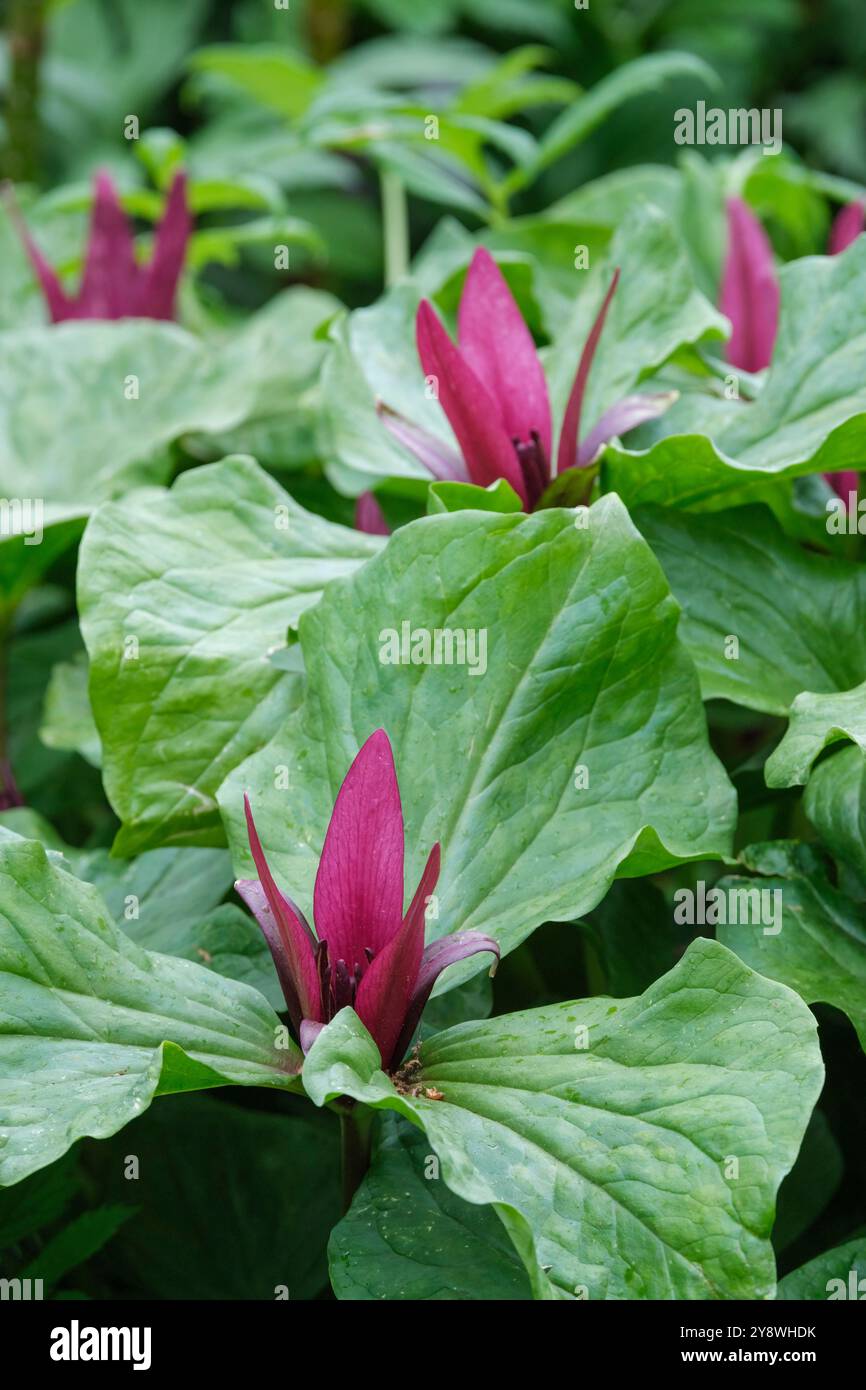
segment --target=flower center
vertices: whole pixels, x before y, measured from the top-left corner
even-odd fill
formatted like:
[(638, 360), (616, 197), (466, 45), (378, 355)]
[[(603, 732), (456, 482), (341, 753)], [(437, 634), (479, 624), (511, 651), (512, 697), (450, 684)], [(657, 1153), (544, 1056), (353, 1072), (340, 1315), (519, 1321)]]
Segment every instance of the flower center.
[(316, 945), (316, 960), (320, 984), (322, 1007), (325, 1022), (329, 1022), (342, 1008), (354, 1006), (357, 990), (367, 966), (372, 962), (374, 955), (372, 948), (363, 947), (363, 960), (354, 962), (351, 968), (342, 957), (331, 965), (327, 942), (323, 940)]

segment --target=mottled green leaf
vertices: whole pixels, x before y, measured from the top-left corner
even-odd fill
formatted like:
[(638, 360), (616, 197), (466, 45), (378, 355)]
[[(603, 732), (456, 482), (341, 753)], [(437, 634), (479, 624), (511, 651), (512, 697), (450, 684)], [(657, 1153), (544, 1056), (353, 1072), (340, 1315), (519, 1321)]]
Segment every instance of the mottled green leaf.
[(305, 1062), (303, 1084), (318, 1105), (342, 1093), (374, 1107), (399, 1111), (422, 1129), (440, 1159), (442, 1178), (465, 1201), (496, 1205), (507, 1227), (510, 1213), (520, 1212), (535, 1237), (538, 1258), (560, 1298), (724, 1299), (773, 1297), (776, 1276), (770, 1238), (777, 1187), (794, 1161), (824, 1076), (813, 1017), (794, 993), (753, 973), (716, 941), (697, 939), (677, 966), (640, 997), (620, 1002), (601, 997), (458, 1026), (421, 1045), (421, 1068), (399, 1092), (380, 1069), (378, 1051), (353, 1011), (344, 1009), (318, 1037)]
[(268, 660), (270, 653), (285, 645), (288, 630), (331, 580), (349, 574), (381, 547), (381, 541), (307, 513), (250, 459), (235, 458), (181, 475), (171, 492), (142, 494), (102, 508), (91, 520), (83, 543), (79, 571), (79, 608), (91, 665), (91, 703), (103, 744), (105, 788), (123, 823), (116, 848), (125, 855), (165, 843), (220, 844), (223, 839), (214, 793), (226, 774), (273, 734), (290, 705), (291, 679)]
[[(332, 585), (298, 630), (307, 674), (306, 700), (266, 747), (231, 774), (219, 794), (240, 877), (252, 873), (242, 809), (243, 791), (249, 790), (261, 837), (275, 871), (305, 911), (309, 908), (318, 856), (336, 793), (359, 746), (378, 726), (387, 729), (395, 751), (407, 833), (407, 890), (419, 879), (429, 847), (438, 839), (444, 850), (432, 934), (472, 928), (492, 932), (509, 951), (545, 920), (571, 920), (594, 907), (616, 875), (637, 876), (683, 860), (723, 856), (728, 852), (734, 811), (733, 791), (708, 745), (695, 671), (675, 635), (678, 614), (656, 563), (617, 499), (608, 497), (580, 515), (554, 508), (528, 517), (462, 512), (422, 519), (395, 532), (384, 551), (351, 581)], [(388, 631), (402, 639), (404, 623), (411, 630), (475, 633), (475, 646), (442, 648), (439, 662), (390, 664)], [(485, 967), (481, 957), (451, 972), (451, 984)]]
[(786, 537), (770, 513), (762, 508), (746, 508), (704, 516), (646, 506), (632, 513), (636, 524), (651, 545), (683, 610), (681, 635), (698, 667), (704, 699), (722, 698), (770, 714), (786, 715), (802, 691), (845, 691), (866, 676), (866, 646), (861, 638), (866, 624), (866, 569), (843, 559), (814, 553)]
[(156, 1094), (229, 1084), (295, 1088), (299, 1053), (290, 1046), (282, 1048), (278, 1020), (261, 995), (190, 962), (142, 950), (113, 925), (97, 889), (78, 880), (47, 855), (43, 845), (7, 835), (0, 842), (0, 1183), (11, 1184), (52, 1162), (80, 1136), (108, 1137), (145, 1109)]

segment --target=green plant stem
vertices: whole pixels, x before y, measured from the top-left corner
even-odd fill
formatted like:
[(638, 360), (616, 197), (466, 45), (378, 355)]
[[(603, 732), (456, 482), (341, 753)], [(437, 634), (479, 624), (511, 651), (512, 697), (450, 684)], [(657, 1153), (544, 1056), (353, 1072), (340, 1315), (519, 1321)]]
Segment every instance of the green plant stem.
[(369, 1108), (353, 1103), (344, 1105), (340, 1113), (343, 1210), (348, 1211), (355, 1193), (369, 1168), (372, 1142), (373, 1113)]
[(399, 176), (384, 168), (380, 174), (381, 204), (384, 245), (385, 287), (389, 288), (408, 272), (410, 247), (409, 236), (408, 206), (405, 188)]
[(10, 70), (6, 109), (7, 145), (4, 162), (6, 176), (14, 181), (33, 181), (38, 177), (40, 148), (39, 103), (40, 62), (43, 48), (45, 18), (48, 0), (9, 0), (7, 30)]

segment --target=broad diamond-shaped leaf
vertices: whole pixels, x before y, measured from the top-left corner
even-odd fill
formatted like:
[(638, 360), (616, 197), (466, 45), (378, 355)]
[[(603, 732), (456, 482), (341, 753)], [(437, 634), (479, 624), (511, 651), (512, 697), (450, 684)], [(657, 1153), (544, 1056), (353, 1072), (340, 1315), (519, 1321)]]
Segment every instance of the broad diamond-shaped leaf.
[[(425, 518), (395, 532), (384, 551), (351, 581), (330, 586), (321, 603), (303, 616), (299, 630), (307, 676), (307, 700), (268, 745), (229, 778), (219, 794), (241, 877), (252, 872), (242, 811), (243, 792), (249, 789), (262, 841), (288, 892), (308, 909), (318, 856), (336, 793), (358, 748), (375, 728), (385, 727), (394, 746), (407, 832), (407, 881), (418, 882), (431, 843), (441, 840), (444, 860), (430, 927), (436, 935), (468, 927), (493, 933), (508, 951), (545, 920), (571, 920), (596, 905), (615, 875), (640, 875), (682, 860), (724, 856), (730, 847), (735, 795), (708, 744), (695, 670), (676, 636), (678, 613), (656, 562), (616, 498), (605, 498), (588, 511), (547, 510), (529, 517), (467, 512)], [(391, 664), (393, 642), (414, 631), (442, 638), (438, 662), (407, 645), (404, 660)], [(472, 958), (467, 974), (485, 966)]]
[(42, 845), (4, 832), (0, 838), (0, 1183), (11, 1184), (53, 1161), (81, 1136), (107, 1137), (143, 1111), (156, 1094), (234, 1084), (296, 1088), (300, 1054), (292, 1046), (282, 1049), (278, 1018), (257, 991), (182, 960), (142, 950), (114, 926), (97, 890), (73, 877)]
[(677, 966), (640, 997), (620, 1002), (600, 997), (457, 1026), (421, 1045), (420, 1068), (397, 1089), (379, 1068), (378, 1051), (353, 1011), (346, 1009), (320, 1034), (304, 1064), (303, 1083), (317, 1104), (344, 1093), (375, 1107), (397, 1110), (425, 1130), (449, 1187), (468, 1202), (495, 1204), (507, 1227), (516, 1211), (531, 1228), (540, 1262), (559, 1297), (692, 1299), (772, 1297), (776, 1280), (770, 1236), (779, 1181), (792, 1166), (824, 1077), (814, 1018), (793, 992), (752, 972), (719, 943), (698, 938)]
[(332, 580), (349, 574), (380, 548), (383, 542), (308, 513), (250, 459), (235, 458), (181, 475), (171, 492), (143, 493), (101, 508), (90, 522), (82, 547), (79, 571), (79, 608), (91, 664), (91, 703), (102, 741), (105, 788), (123, 824), (116, 847), (125, 855), (166, 843), (217, 845), (224, 842), (214, 792), (231, 769), (272, 735), (289, 707), (292, 679), (269, 660), (269, 654), (285, 645), (289, 628)]

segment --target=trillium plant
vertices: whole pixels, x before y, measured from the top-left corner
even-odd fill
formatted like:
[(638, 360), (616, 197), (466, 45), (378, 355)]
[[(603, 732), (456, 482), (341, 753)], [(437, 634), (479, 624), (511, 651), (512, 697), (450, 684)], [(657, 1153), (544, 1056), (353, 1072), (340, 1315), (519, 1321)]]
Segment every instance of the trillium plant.
[(251, 853), (260, 878), (237, 882), (236, 888), (259, 922), (271, 953), (292, 1023), (305, 1054), (326, 1024), (344, 1007), (351, 1007), (367, 1027), (385, 1068), (393, 1072), (401, 1065), (438, 975), (448, 966), (482, 951), (500, 957), (498, 942), (478, 932), (459, 932), (425, 946), (425, 915), (433, 897), (440, 870), (440, 845), (434, 844), (409, 907), (404, 915), (404, 823), (391, 746), (387, 734), (381, 729), (369, 737), (354, 760), (339, 791), (327, 831), (314, 889), (315, 937), (302, 913), (276, 886), (260, 842), (248, 798), (245, 807)]
[(151, 258), (145, 266), (137, 263), (132, 227), (123, 209), (114, 182), (108, 173), (100, 170), (94, 178), (92, 213), (84, 267), (78, 292), (74, 297), (65, 292), (57, 272), (49, 263), (12, 202), (11, 209), (23, 245), (39, 283), (51, 321), (56, 323), (72, 319), (117, 319), (127, 317), (174, 319), (177, 286), (185, 258), (192, 225), (187, 202), (185, 173), (178, 171), (173, 178), (162, 219), (156, 230)]
[[(855, 0), (753, 4), (731, 70), (729, 22), (683, 24), (684, 6), (658, 0), (646, 24), (614, 24), (606, 8), (540, 0), (416, 6), (360, 0), (278, 6), (35, 0), (6, 6), (0, 152), (0, 1146), (0, 1298), (76, 1306), (51, 1313), (51, 1360), (120, 1359), (160, 1367), (172, 1302), (232, 1304), (225, 1325), (245, 1340), (249, 1302), (301, 1302), (339, 1319), (344, 1302), (568, 1301), (627, 1357), (642, 1305), (745, 1301), (764, 1311), (716, 1319), (729, 1354), (755, 1350), (737, 1327), (820, 1326), (821, 1315), (776, 1307), (866, 1297), (866, 640), (866, 160), (854, 118), (862, 90)], [(704, 1318), (655, 1306), (652, 1335), (674, 1355)], [(219, 1337), (195, 1344), (199, 1378), (218, 1367)], [(718, 142), (682, 148), (689, 129)]]
[[(440, 444), (437, 439), (382, 404), (379, 415), (392, 434), (438, 479), (470, 481), (485, 487), (501, 479), (509, 483), (528, 512), (543, 504), (553, 477), (553, 428), (547, 383), (532, 335), (493, 257), (482, 247), (472, 256), (460, 302), (457, 344), (453, 343), (430, 302), (422, 299), (416, 322), (417, 352), (426, 378), (435, 385), (438, 398), (459, 446), (459, 453)], [(586, 433), (581, 434), (583, 404), (589, 375), (620, 273), (616, 269), (581, 353), (558, 435), (556, 474), (590, 465), (606, 442), (661, 414), (672, 401), (669, 394), (631, 394), (614, 403)], [(356, 523), (363, 529), (382, 532), (381, 515), (365, 500), (358, 508)]]

